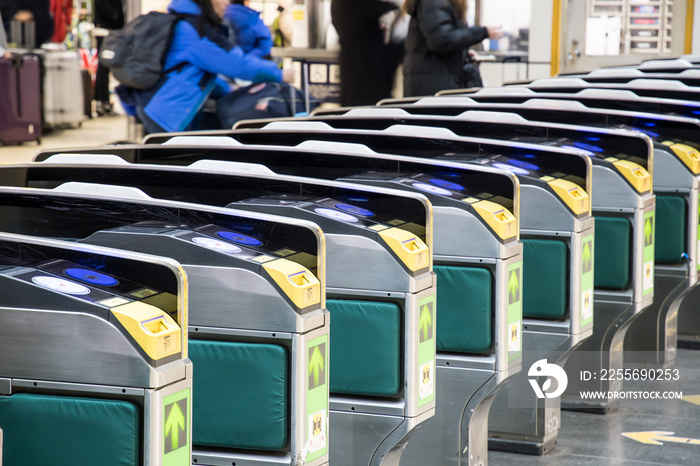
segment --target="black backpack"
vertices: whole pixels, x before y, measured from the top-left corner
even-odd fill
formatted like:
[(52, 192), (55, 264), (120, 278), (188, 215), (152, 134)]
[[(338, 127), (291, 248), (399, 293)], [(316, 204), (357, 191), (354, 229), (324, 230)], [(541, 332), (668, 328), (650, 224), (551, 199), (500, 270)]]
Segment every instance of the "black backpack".
[(150, 12), (132, 20), (121, 30), (111, 31), (105, 39), (99, 57), (100, 62), (107, 66), (120, 83), (129, 87), (142, 90), (150, 89), (157, 84), (160, 78), (167, 70), (163, 70), (163, 65), (174, 35), (175, 25), (183, 16), (156, 12)]

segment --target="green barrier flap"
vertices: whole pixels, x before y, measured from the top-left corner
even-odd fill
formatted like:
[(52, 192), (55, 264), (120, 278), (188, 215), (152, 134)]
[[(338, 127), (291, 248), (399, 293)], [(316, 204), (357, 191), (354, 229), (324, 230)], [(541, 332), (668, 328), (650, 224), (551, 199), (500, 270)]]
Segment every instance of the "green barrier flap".
[(0, 424), (3, 430), (3, 466), (55, 465), (88, 466), (119, 466), (140, 464), (141, 421), (138, 407), (126, 401), (27, 394), (19, 394), (0, 398)]
[(594, 288), (618, 290), (628, 288), (630, 280), (631, 256), (631, 225), (627, 219), (608, 217), (595, 217), (594, 273)]
[(538, 239), (523, 239), (523, 317), (560, 319), (566, 316), (568, 291), (568, 247), (563, 241)]
[(193, 363), (195, 375), (193, 379), (193, 445), (246, 449), (277, 450), (284, 448), (288, 441), (289, 410), (288, 385), (289, 372), (287, 351), (279, 345), (199, 340), (190, 339), (189, 344), (189, 356)]
[(492, 278), (490, 272), (485, 269), (439, 265), (435, 265), (433, 269), (437, 276), (437, 350), (451, 352), (480, 353), (488, 351), (491, 346), (492, 326)]
[(401, 384), (401, 310), (395, 303), (346, 300), (327, 300), (326, 305), (331, 314), (330, 341), (330, 393), (378, 396), (390, 396), (398, 394)]
[(688, 208), (685, 199), (679, 196), (661, 195), (656, 194), (656, 225), (655, 258), (657, 263), (670, 264), (677, 264), (682, 262), (682, 254), (686, 251), (687, 237), (687, 218)]

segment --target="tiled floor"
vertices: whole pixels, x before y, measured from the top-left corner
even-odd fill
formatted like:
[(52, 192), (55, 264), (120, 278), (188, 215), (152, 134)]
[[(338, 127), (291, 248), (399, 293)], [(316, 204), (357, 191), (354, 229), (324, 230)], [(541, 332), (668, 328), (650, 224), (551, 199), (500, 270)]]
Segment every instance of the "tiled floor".
[(36, 153), (42, 149), (80, 147), (101, 145), (119, 141), (127, 140), (127, 119), (123, 114), (111, 117), (84, 119), (80, 127), (70, 127), (55, 129), (45, 133), (41, 139), (41, 143), (29, 142), (19, 145), (12, 145), (0, 146), (0, 163), (18, 163), (31, 161)]

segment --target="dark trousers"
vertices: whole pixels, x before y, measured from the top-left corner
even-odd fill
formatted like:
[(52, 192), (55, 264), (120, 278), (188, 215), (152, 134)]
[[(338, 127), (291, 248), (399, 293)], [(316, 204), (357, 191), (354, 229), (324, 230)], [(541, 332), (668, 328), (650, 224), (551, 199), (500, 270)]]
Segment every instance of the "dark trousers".
[[(98, 65), (96, 73), (94, 100), (98, 102), (110, 103), (109, 85), (110, 73), (108, 68), (98, 61)], [(102, 49), (104, 37), (97, 37), (98, 56)]]

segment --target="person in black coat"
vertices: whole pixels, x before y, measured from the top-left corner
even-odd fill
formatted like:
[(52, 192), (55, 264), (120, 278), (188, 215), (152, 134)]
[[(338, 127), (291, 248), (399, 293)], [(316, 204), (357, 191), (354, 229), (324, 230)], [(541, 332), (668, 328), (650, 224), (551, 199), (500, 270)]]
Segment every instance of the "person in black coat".
[(332, 22), (338, 34), (341, 49), (339, 57), (341, 88), (340, 102), (342, 106), (371, 105), (384, 98), (390, 98), (394, 74), (400, 60), (392, 46), (385, 44), (385, 32), (380, 25), (380, 17), (386, 13), (398, 9), (398, 4), (390, 1), (374, 0), (333, 0), (331, 4), (331, 14)]
[(35, 46), (38, 47), (42, 44), (50, 40), (53, 35), (54, 29), (54, 23), (50, 8), (50, 0), (0, 0), (0, 9), (7, 27), (12, 19), (24, 22), (32, 20), (35, 24)]
[[(94, 21), (95, 25), (100, 31), (117, 30), (121, 29), (125, 24), (125, 14), (122, 0), (95, 0)], [(114, 115), (113, 107), (110, 100), (109, 81), (109, 68), (98, 61), (98, 66), (96, 71), (94, 100), (96, 101), (96, 111), (99, 116)], [(96, 32), (98, 54), (101, 51), (105, 36)]]
[(503, 37), (499, 27), (468, 27), (465, 21), (466, 13), (466, 0), (406, 0), (404, 8), (411, 17), (408, 34), (405, 43), (404, 70), (404, 96), (418, 96), (433, 95), (441, 90), (465, 88), (467, 84), (466, 78), (461, 71), (468, 59), (469, 47), (479, 43), (487, 38), (496, 40)]

